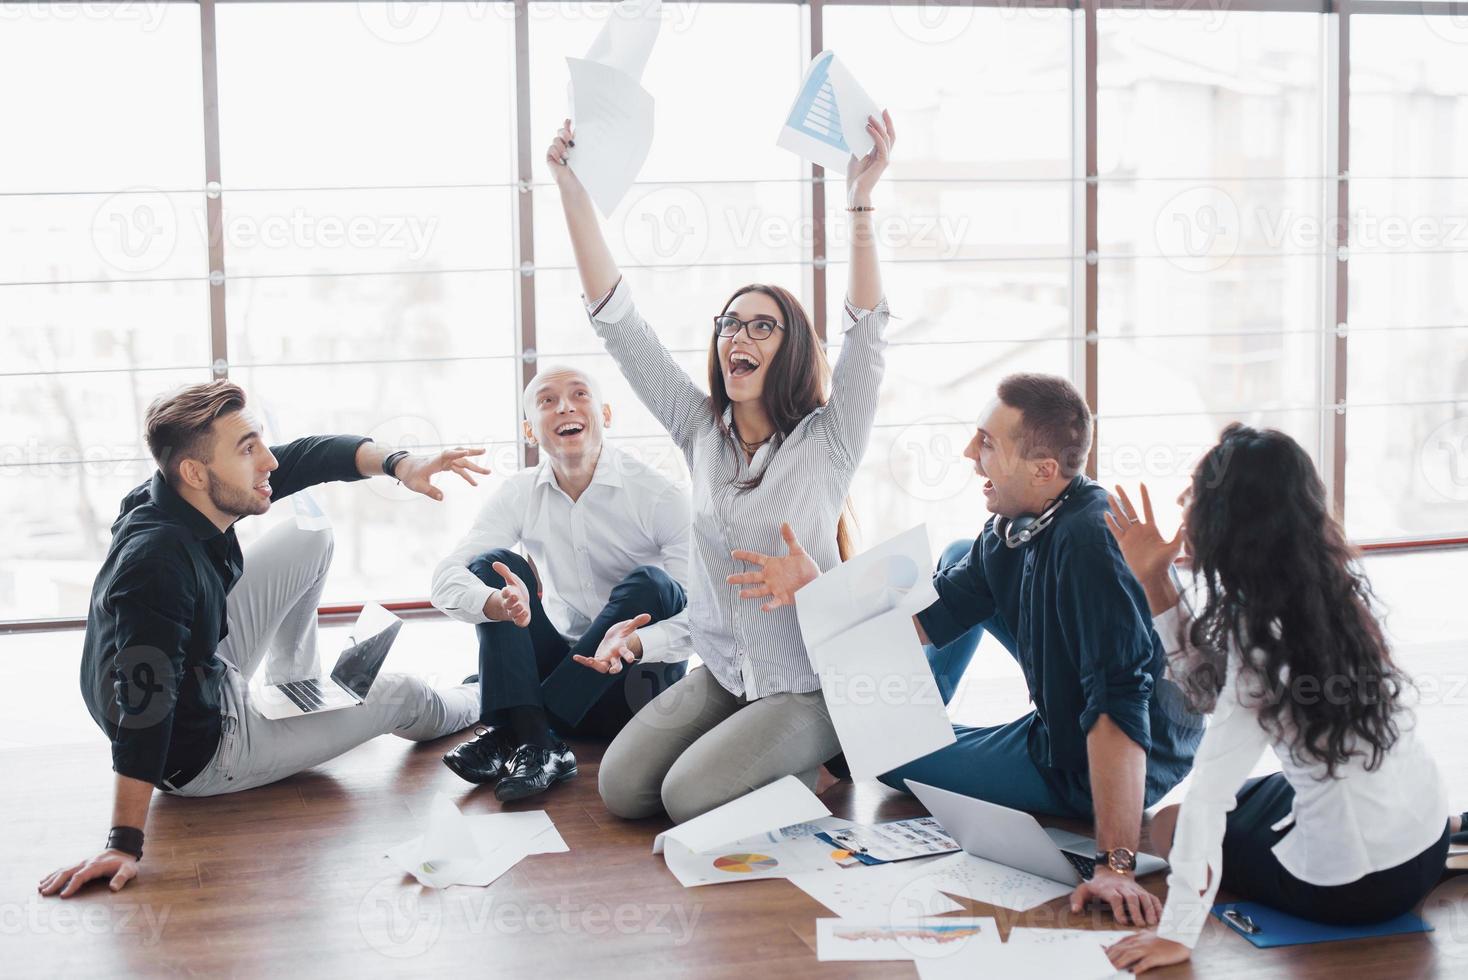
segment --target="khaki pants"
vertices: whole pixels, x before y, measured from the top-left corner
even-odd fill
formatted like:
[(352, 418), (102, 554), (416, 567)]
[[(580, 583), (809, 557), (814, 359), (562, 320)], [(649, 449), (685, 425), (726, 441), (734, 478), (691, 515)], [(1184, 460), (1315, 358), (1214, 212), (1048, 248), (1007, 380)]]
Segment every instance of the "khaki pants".
[(642, 708), (609, 746), (599, 769), (599, 792), (611, 813), (630, 820), (664, 812), (680, 823), (792, 773), (814, 788), (819, 767), (841, 750), (821, 693), (776, 694), (751, 702), (726, 691), (707, 669), (695, 669)]

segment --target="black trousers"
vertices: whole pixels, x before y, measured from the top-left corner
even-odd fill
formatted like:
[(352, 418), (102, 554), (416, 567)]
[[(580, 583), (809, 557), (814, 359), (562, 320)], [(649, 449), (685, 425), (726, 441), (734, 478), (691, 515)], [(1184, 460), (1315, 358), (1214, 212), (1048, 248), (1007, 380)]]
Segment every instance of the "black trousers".
[(1237, 796), (1237, 807), (1228, 814), (1223, 845), (1221, 889), (1307, 920), (1339, 925), (1361, 925), (1389, 920), (1411, 910), (1430, 893), (1442, 876), (1449, 842), (1446, 819), (1442, 837), (1417, 856), (1397, 866), (1365, 875), (1353, 882), (1335, 886), (1321, 886), (1300, 880), (1283, 867), (1270, 849), (1288, 833), (1298, 832), (1292, 827), (1277, 832), (1270, 827), (1290, 814), (1295, 792), (1281, 772), (1247, 781)]
[(491, 566), (501, 562), (525, 583), (530, 593), (531, 622), (524, 629), (506, 621), (478, 624), (481, 695), (481, 724), (504, 725), (509, 708), (528, 706), (543, 707), (559, 734), (612, 738), (640, 708), (685, 674), (685, 662), (627, 665), (619, 674), (602, 674), (571, 659), (573, 655), (593, 656), (607, 629), (619, 622), (647, 612), (656, 623), (681, 612), (687, 600), (683, 588), (658, 567), (638, 566), (614, 587), (604, 608), (580, 640), (568, 644), (549, 619), (542, 606), (537, 579), (525, 558), (507, 549), (496, 549), (474, 559), (468, 567), (479, 579), (494, 588), (503, 588), (504, 580)]

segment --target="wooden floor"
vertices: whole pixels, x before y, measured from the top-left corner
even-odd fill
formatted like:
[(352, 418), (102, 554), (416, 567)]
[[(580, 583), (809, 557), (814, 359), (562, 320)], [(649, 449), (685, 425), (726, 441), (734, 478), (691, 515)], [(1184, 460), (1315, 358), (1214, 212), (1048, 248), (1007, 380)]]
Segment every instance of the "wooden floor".
[[(6, 789), (0, 857), (0, 975), (374, 976), (378, 975), (607, 976), (915, 976), (910, 964), (818, 963), (815, 953), (815, 920), (831, 913), (793, 886), (779, 879), (684, 890), (649, 848), (665, 821), (619, 822), (603, 809), (595, 789), (600, 746), (577, 743), (580, 777), (516, 808), (548, 810), (571, 852), (530, 857), (487, 889), (422, 890), (382, 857), (386, 848), (416, 834), (433, 793), (447, 791), (467, 814), (497, 810), (492, 793), (460, 782), (438, 760), (456, 738), (418, 747), (387, 736), (320, 769), (247, 793), (201, 801), (160, 797), (153, 808), (143, 875), (119, 895), (98, 887), (64, 903), (35, 895), (35, 883), (50, 866), (94, 852), (110, 815), (110, 775), (105, 745), (0, 751)], [(1446, 883), (1425, 903), (1424, 914), (1438, 929), (1431, 934), (1262, 952), (1212, 923), (1189, 966), (1153, 975), (1215, 978), (1468, 976), (1468, 883)], [(874, 784), (841, 783), (823, 796), (835, 814), (863, 821), (919, 814), (916, 803)], [(1070, 916), (1062, 899), (1025, 914), (969, 903), (974, 914), (996, 915), (1003, 933), (1013, 924), (1111, 928), (1108, 915)]]

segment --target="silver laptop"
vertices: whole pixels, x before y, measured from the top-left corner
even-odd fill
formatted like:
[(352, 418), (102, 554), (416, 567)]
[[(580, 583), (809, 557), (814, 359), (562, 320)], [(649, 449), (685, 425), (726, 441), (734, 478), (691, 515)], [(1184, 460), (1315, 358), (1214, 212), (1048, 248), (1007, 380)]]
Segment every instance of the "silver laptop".
[[(1065, 884), (1078, 885), (1093, 874), (1097, 847), (1094, 839), (1054, 828), (1044, 828), (1027, 813), (907, 779), (909, 789), (948, 833), (970, 854)], [(1154, 855), (1137, 853), (1137, 877), (1167, 869), (1166, 861)]]
[(349, 641), (331, 673), (282, 684), (263, 685), (256, 705), (261, 714), (268, 719), (276, 720), (357, 706), (365, 700), (403, 624), (400, 618), (376, 603), (365, 605), (349, 636)]

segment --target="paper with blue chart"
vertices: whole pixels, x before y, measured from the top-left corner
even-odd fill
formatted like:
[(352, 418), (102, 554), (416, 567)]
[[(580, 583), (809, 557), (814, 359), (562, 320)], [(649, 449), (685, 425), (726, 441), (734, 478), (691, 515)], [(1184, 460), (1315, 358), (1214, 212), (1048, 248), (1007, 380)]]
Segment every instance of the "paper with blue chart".
[(797, 616), (811, 662), (819, 677), (828, 710), (854, 780), (873, 778), (955, 742), (952, 725), (911, 618), (938, 599), (931, 580), (933, 566), (926, 527), (921, 524), (829, 571), (796, 593)]
[(660, 0), (625, 0), (611, 9), (609, 17), (584, 58), (566, 58), (570, 76), (570, 115), (573, 121), (576, 145), (567, 152), (568, 163), (604, 217), (610, 216), (634, 182), (648, 154), (653, 138), (654, 99), (639, 83), (656, 39), (661, 21)]
[(880, 107), (863, 89), (832, 51), (823, 51), (812, 60), (777, 140), (777, 145), (839, 174), (844, 174), (851, 155), (864, 156), (872, 150), (875, 142), (866, 129), (868, 116), (881, 117)]

